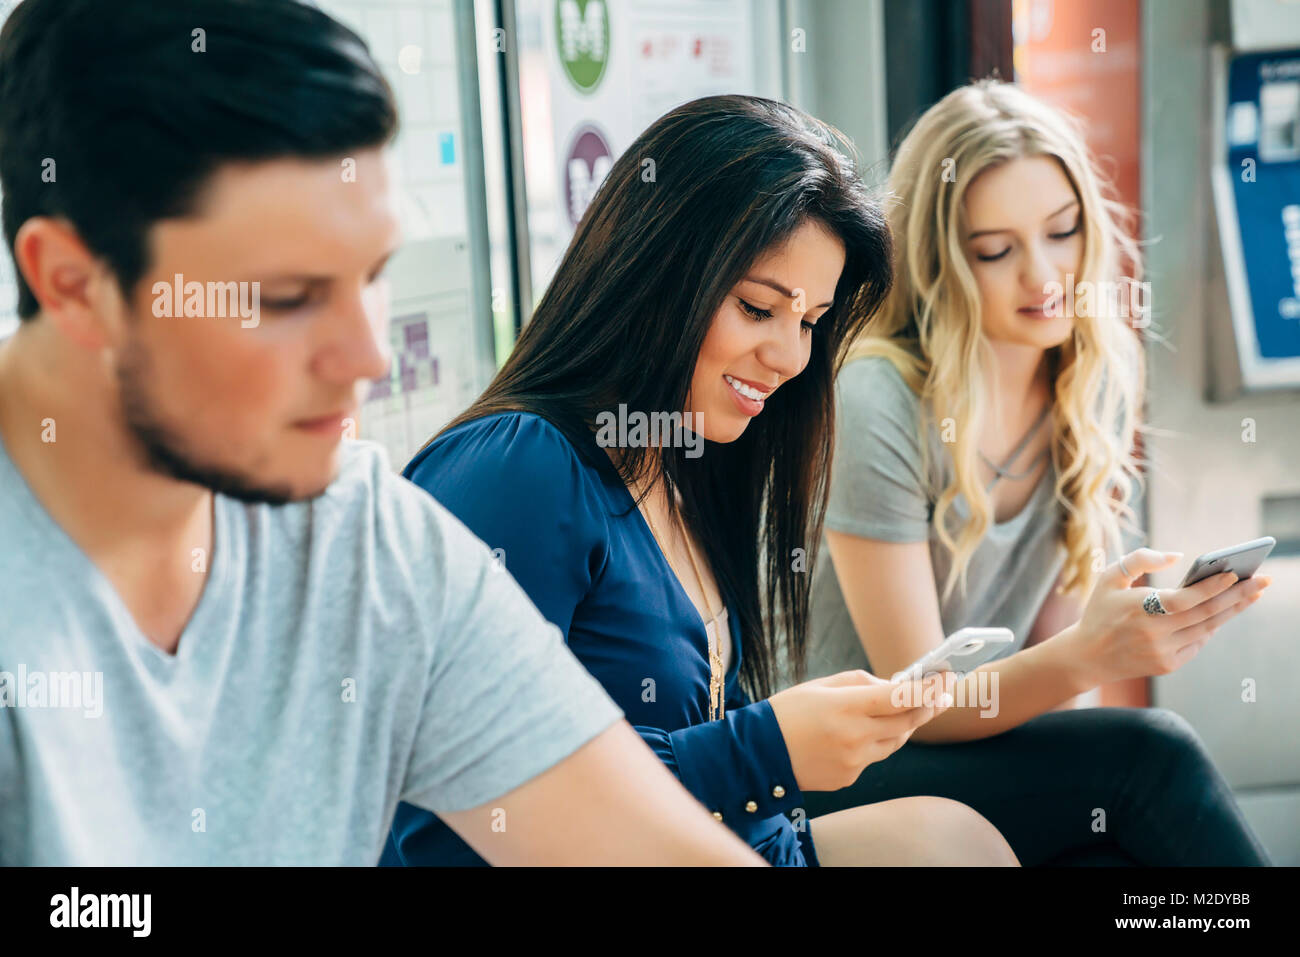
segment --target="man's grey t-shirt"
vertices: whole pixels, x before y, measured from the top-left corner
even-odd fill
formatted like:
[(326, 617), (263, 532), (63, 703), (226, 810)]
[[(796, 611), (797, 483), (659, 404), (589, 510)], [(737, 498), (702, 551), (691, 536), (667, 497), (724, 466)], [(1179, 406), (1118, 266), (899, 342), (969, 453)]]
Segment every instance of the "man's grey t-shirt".
[[(825, 523), (827, 529), (864, 538), (897, 543), (928, 541), (938, 599), (941, 595), (951, 566), (951, 554), (940, 542), (931, 520), (933, 503), (954, 478), (951, 458), (934, 423), (927, 418), (923, 428), (920, 400), (888, 358), (872, 356), (847, 362), (837, 378), (837, 431), (830, 496)], [(1016, 641), (999, 658), (1021, 649), (1064, 564), (1063, 512), (1054, 497), (1055, 469), (1049, 464), (1027, 504), (1009, 521), (992, 524), (969, 561), (965, 594), (959, 584), (948, 599), (939, 601), (944, 634), (969, 626), (1009, 627)], [(811, 585), (808, 672), (810, 678), (858, 668), (872, 669), (849, 615), (828, 550), (823, 542)], [(954, 535), (970, 514), (965, 498), (957, 496), (947, 520)], [(921, 441), (929, 443), (923, 467)]]
[(146, 640), (106, 578), (42, 508), (0, 444), (0, 832), (0, 865), (376, 864), (399, 798), (436, 812), (470, 809), (498, 798), (566, 757), (623, 715), (480, 541), (424, 491), (391, 472), (378, 445), (346, 441), (337, 479), (314, 500), (271, 508), (215, 496), (213, 553), (201, 598), (173, 657)]

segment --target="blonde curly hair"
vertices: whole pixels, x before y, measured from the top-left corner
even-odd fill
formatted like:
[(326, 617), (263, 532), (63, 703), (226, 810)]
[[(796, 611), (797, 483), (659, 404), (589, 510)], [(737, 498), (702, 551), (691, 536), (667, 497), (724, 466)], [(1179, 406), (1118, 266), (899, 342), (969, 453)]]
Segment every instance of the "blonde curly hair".
[[(1074, 119), (1010, 84), (985, 80), (955, 90), (929, 109), (901, 143), (887, 185), (894, 202), (889, 216), (897, 253), (893, 291), (849, 351), (848, 360), (873, 355), (887, 357), (922, 401), (923, 416), (963, 423), (951, 448), (955, 478), (936, 498), (933, 517), (938, 537), (953, 556), (951, 572), (942, 588), (945, 601), (959, 583), (964, 592), (968, 562), (992, 522), (992, 504), (978, 473), (978, 439), (984, 419), (985, 376), (996, 374), (982, 329), (979, 292), (962, 244), (965, 193), (983, 171), (1019, 157), (1055, 157), (1068, 177), (1080, 203), (1085, 246), (1076, 282), (1089, 281), (1093, 288), (1140, 278), (1139, 250), (1128, 229), (1129, 211), (1102, 191), (1105, 186)], [(1067, 555), (1060, 590), (1088, 594), (1105, 563), (1107, 547), (1119, 551), (1122, 531), (1136, 527), (1131, 501), (1143, 482), (1133, 453), (1144, 381), (1143, 344), (1113, 302), (1100, 301), (1075, 320), (1070, 338), (1052, 351), (1054, 403), (1050, 454), (1056, 469), (1055, 497), (1066, 513), (1063, 535)], [(944, 519), (959, 493), (969, 506), (969, 518), (954, 536)]]

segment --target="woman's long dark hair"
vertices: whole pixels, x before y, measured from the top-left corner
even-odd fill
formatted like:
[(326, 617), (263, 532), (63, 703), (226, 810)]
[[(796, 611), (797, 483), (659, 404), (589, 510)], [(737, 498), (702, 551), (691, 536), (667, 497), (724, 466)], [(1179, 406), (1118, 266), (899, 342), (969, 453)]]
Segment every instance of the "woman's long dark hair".
[[(803, 674), (811, 567), (817, 553), (827, 498), (834, 423), (833, 382), (847, 347), (891, 286), (891, 249), (887, 223), (847, 158), (853, 149), (840, 133), (785, 103), (731, 94), (694, 100), (657, 119), (617, 160), (590, 204), (542, 300), (504, 366), (481, 396), (442, 431), (476, 418), (508, 411), (532, 411), (573, 438), (595, 428), (598, 413), (625, 406), (645, 413), (683, 411), (702, 340), (726, 297), (762, 254), (778, 246), (806, 222), (818, 222), (845, 244), (846, 260), (831, 307), (812, 331), (811, 358), (802, 373), (780, 386), (736, 442), (707, 443), (703, 454), (693, 459), (674, 446), (621, 449), (620, 473), (628, 484), (663, 478), (669, 504), (701, 543), (724, 598), (738, 615), (744, 643), (740, 681), (756, 701), (773, 693), (780, 652)], [(591, 441), (574, 440), (582, 451)]]

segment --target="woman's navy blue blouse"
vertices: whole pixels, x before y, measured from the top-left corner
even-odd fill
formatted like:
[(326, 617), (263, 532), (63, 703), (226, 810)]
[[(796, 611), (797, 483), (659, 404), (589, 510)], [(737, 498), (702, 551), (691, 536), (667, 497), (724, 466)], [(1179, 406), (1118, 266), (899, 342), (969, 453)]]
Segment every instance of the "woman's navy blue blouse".
[[(601, 683), (645, 741), (690, 792), (773, 865), (817, 864), (805, 816), (797, 814), (798, 829), (786, 815), (803, 806), (784, 740), (769, 702), (750, 703), (737, 681), (743, 646), (735, 611), (728, 610), (734, 656), (727, 676), (725, 717), (708, 721), (709, 647), (703, 621), (672, 570), (612, 462), (589, 431), (585, 448), (579, 449), (551, 422), (533, 413), (511, 412), (477, 418), (443, 434), (410, 462), (403, 473), (434, 496), (493, 550), (546, 618), (560, 628), (574, 654)], [(445, 824), (428, 811), (404, 803), (399, 805), (381, 864), (447, 865), (486, 863)]]

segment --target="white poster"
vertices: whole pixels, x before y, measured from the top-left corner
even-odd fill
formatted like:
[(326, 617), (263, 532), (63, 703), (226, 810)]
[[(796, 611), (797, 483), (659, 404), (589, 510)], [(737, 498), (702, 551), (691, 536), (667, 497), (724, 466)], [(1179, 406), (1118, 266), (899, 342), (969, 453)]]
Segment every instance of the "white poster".
[(754, 0), (527, 0), (520, 4), (522, 92), (535, 298), (539, 296), (594, 192), (616, 159), (652, 121), (680, 104), (703, 96), (727, 93), (762, 94), (754, 66), (762, 45), (756, 33)]

